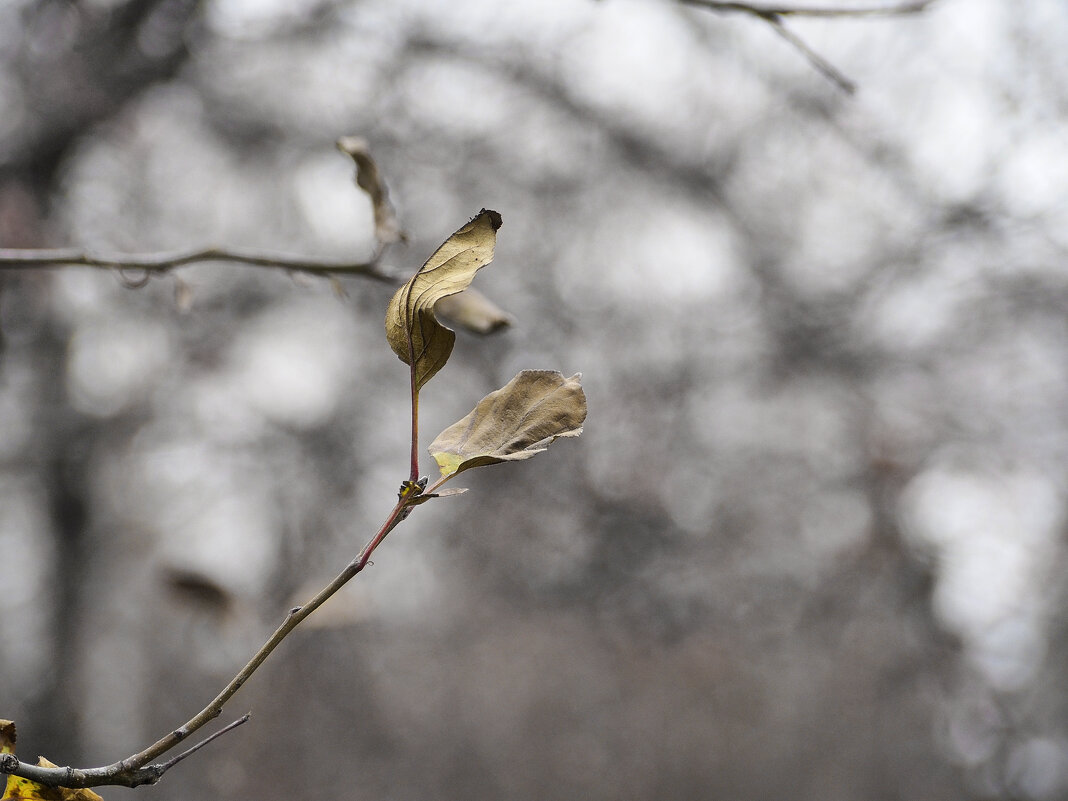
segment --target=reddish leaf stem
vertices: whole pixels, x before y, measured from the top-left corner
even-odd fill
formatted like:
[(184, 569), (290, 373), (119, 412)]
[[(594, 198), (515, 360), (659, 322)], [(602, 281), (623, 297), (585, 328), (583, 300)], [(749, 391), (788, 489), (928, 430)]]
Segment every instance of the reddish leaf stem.
[[(415, 482), (419, 478), (418, 425), (419, 391), (416, 385), (416, 370), (413, 357), (411, 371), (411, 417), (412, 421), (411, 436), (410, 481)], [(409, 337), (409, 347), (411, 353), (411, 343)]]
[(405, 313), (406, 327), (406, 334), (408, 349), (408, 361), (410, 369), (411, 409), (412, 428), (411, 433), (410, 470), (409, 480), (415, 483), (419, 477), (418, 424), (419, 387), (417, 381), (417, 363), (414, 350), (414, 345), (412, 333), (413, 320), (410, 311)]

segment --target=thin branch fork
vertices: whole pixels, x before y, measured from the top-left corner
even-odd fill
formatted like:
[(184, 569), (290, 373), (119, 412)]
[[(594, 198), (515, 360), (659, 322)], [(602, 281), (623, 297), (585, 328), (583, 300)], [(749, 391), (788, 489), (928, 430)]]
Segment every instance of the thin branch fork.
[(848, 94), (853, 96), (857, 89), (857, 84), (845, 75), (812, 48), (800, 37), (786, 26), (778, 16), (770, 16), (766, 20), (776, 33), (785, 41), (795, 48), (810, 64), (817, 71)]
[(164, 274), (186, 265), (201, 262), (221, 262), (268, 268), (279, 268), (299, 272), (326, 275), (359, 275), (387, 283), (396, 283), (397, 277), (381, 267), (377, 257), (367, 262), (336, 262), (313, 259), (303, 256), (250, 249), (211, 247), (207, 248), (168, 252), (135, 254), (125, 253), (93, 253), (75, 248), (57, 249), (0, 249), (0, 271), (53, 266), (84, 266), (122, 271), (142, 271), (146, 278), (159, 274)]
[(819, 7), (766, 5), (722, 0), (678, 0), (679, 3), (705, 9), (714, 13), (741, 13), (760, 19), (770, 25), (775, 32), (803, 56), (811, 66), (843, 91), (851, 95), (856, 92), (857, 85), (826, 59), (821, 56), (800, 37), (785, 25), (783, 17), (836, 18), (855, 18), (884, 16), (901, 16), (921, 13), (936, 0), (915, 0), (903, 3), (865, 6)]
[(25, 778), (45, 786), (77, 789), (104, 786), (123, 786), (131, 788), (156, 783), (171, 767), (212, 741), (246, 722), (250, 715), (245, 715), (186, 751), (166, 762), (153, 762), (221, 714), (226, 703), (245, 683), (289, 633), (367, 566), (374, 551), (394, 528), (405, 519), (413, 507), (434, 496), (433, 491), (446, 479), (442, 478), (425, 493), (421, 485), (413, 485), (406, 492), (403, 485), (396, 504), (384, 523), (359, 554), (329, 583), (304, 605), (290, 609), (284, 620), (248, 662), (205, 708), (188, 721), (144, 750), (111, 765), (87, 769), (67, 767), (45, 767), (21, 761), (13, 754), (0, 754), (0, 776), (8, 774)]
[[(218, 738), (247, 722), (251, 718), (251, 713), (247, 713), (166, 762), (147, 765), (137, 768), (121, 768), (128, 762), (125, 760), (115, 765), (93, 770), (80, 770), (69, 767), (53, 768), (20, 762), (13, 754), (0, 754), (0, 775), (13, 774), (30, 780), (42, 785), (50, 786), (57, 770), (61, 771), (64, 779), (59, 786), (69, 787), (98, 786), (105, 784), (115, 786), (126, 786), (132, 788), (147, 784), (154, 784), (172, 767)], [(94, 784), (80, 784), (81, 779), (98, 771), (107, 771), (116, 768), (110, 780)]]

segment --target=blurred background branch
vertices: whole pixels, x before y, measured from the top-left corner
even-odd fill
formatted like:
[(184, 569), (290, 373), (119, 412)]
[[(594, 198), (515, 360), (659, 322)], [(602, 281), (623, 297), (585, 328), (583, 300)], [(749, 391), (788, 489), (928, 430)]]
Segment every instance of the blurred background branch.
[(310, 274), (333, 275), (358, 275), (389, 283), (397, 283), (398, 276), (383, 269), (376, 261), (347, 263), (322, 261), (296, 255), (249, 250), (232, 250), (224, 248), (206, 248), (181, 252), (144, 254), (90, 253), (74, 249), (0, 249), (0, 270), (55, 266), (88, 266), (105, 269), (142, 271), (147, 274), (164, 274), (179, 267), (200, 262), (232, 263), (259, 267), (276, 268)]
[(757, 18), (769, 24), (778, 35), (800, 53), (816, 70), (846, 93), (853, 94), (857, 88), (856, 84), (805, 42), (803, 38), (786, 26), (783, 17), (802, 17), (832, 19), (843, 19), (882, 16), (898, 16), (918, 14), (930, 7), (935, 0), (920, 0), (916, 2), (834, 7), (778, 6), (714, 0), (677, 0), (681, 4), (704, 9), (716, 13), (739, 13)]
[(700, 7), (719, 13), (742, 13), (766, 20), (786, 16), (837, 18), (879, 16), (891, 16), (915, 14), (926, 10), (936, 0), (922, 0), (915, 2), (846, 6), (781, 6), (732, 2), (721, 2), (717, 0), (677, 0), (682, 4)]

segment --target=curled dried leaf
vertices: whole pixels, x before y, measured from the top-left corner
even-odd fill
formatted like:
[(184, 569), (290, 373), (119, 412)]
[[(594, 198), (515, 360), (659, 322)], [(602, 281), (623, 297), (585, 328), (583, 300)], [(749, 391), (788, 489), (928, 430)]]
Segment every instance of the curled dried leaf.
[(372, 202), (375, 226), (375, 238), (380, 248), (405, 238), (394, 209), (389, 199), (387, 189), (381, 177), (376, 164), (370, 156), (368, 143), (364, 139), (354, 136), (344, 136), (337, 141), (337, 147), (353, 159), (357, 167), (356, 178), (357, 186), (367, 193)]
[(496, 211), (482, 210), (478, 215), (448, 238), (413, 277), (398, 290), (388, 306), (385, 324), (389, 344), (398, 357), (412, 368), (415, 388), (419, 389), (443, 367), (451, 354), (456, 335), (435, 318), (434, 305), (443, 298), (459, 293), (468, 287), (478, 269), (492, 261), (497, 231), (501, 225), (501, 217)]
[(435, 313), (476, 334), (487, 335), (512, 324), (512, 318), (481, 292), (473, 288), (469, 288), (457, 294), (442, 298), (435, 306)]
[(442, 432), (428, 448), (438, 464), (443, 478), (474, 467), (502, 462), (528, 459), (543, 451), (557, 438), (579, 436), (587, 413), (585, 396), (580, 383), (581, 373), (567, 378), (557, 371), (527, 370), (521, 372), (506, 385), (484, 397), (468, 415)]

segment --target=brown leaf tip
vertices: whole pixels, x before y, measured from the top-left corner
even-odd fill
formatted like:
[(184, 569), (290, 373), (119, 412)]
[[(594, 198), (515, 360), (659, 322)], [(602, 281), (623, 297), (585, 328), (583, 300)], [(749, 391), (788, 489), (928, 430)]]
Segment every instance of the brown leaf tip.
[(360, 137), (350, 135), (339, 138), (336, 143), (337, 148), (342, 152), (352, 156), (359, 154), (366, 154), (369, 148), (366, 140)]
[(486, 214), (489, 218), (494, 231), (499, 230), (503, 223), (501, 215), (496, 211), (483, 208), (476, 217)]

